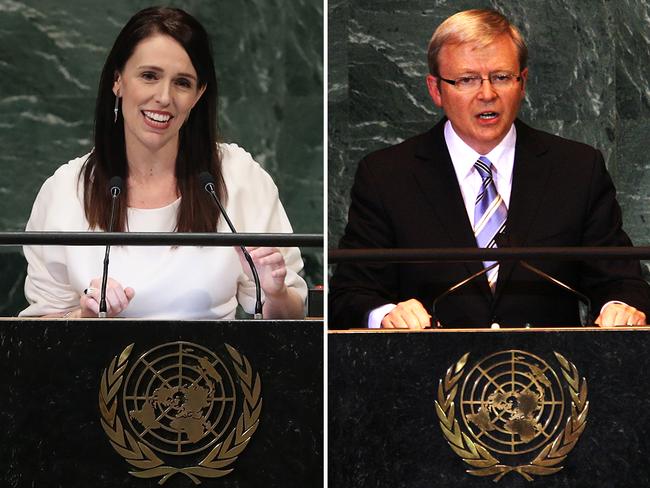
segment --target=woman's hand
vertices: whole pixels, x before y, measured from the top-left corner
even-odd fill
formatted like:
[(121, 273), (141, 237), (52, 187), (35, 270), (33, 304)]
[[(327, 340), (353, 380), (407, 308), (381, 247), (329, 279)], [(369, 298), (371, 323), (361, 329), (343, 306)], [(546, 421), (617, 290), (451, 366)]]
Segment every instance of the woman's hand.
[[(120, 283), (108, 277), (106, 288), (106, 300), (107, 316), (112, 317), (117, 315), (127, 308), (135, 293), (134, 289), (129, 287), (124, 288)], [(84, 318), (89, 317), (97, 317), (99, 313), (99, 307), (101, 288), (101, 278), (96, 278), (91, 281), (86, 293), (80, 297), (80, 317)]]
[[(261, 287), (268, 299), (286, 293), (285, 279), (287, 272), (286, 265), (283, 256), (278, 248), (260, 247), (246, 247), (254, 263), (258, 273)], [(252, 275), (248, 264), (241, 249), (238, 247), (236, 248), (244, 272), (252, 279)]]
[[(285, 281), (287, 270), (285, 260), (279, 249), (266, 247), (247, 247), (258, 273), (261, 287), (265, 295), (265, 302), (263, 308), (263, 315), (265, 319), (295, 319), (304, 317), (304, 305), (303, 300), (295, 290), (286, 286)], [(240, 248), (235, 247), (242, 267), (247, 276), (252, 279), (250, 268)]]

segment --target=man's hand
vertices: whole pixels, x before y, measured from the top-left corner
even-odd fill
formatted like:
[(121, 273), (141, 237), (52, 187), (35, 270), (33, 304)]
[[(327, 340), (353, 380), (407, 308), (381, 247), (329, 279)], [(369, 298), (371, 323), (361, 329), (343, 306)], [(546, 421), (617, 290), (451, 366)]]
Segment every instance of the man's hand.
[(381, 323), (381, 328), (398, 328), (421, 329), (431, 326), (431, 317), (422, 304), (417, 299), (411, 299), (406, 301), (398, 303), (396, 307), (384, 317)]
[(629, 326), (646, 325), (646, 315), (635, 308), (622, 303), (609, 303), (603, 310), (594, 323), (602, 327)]

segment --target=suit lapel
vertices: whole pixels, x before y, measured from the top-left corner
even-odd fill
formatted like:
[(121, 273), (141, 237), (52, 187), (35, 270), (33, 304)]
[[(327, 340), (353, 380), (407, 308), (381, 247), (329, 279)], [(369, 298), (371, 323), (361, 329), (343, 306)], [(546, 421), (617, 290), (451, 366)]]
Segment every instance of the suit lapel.
[[(516, 124), (517, 136), (511, 195), (506, 228), (507, 233), (510, 237), (510, 245), (518, 247), (526, 245), (528, 234), (538, 212), (545, 193), (549, 191), (548, 186), (553, 163), (544, 156), (548, 148), (540, 139), (535, 130), (517, 120)], [(498, 300), (500, 293), (517, 263), (507, 262), (500, 266), (494, 300)]]
[[(471, 225), (468, 218), (457, 177), (444, 138), (443, 130), (446, 118), (433, 127), (422, 140), (416, 152), (417, 162), (413, 169), (415, 181), (441, 224), (440, 232), (445, 232), (455, 247), (476, 247), (476, 242)], [(474, 282), (481, 290), (488, 300), (492, 300), (492, 295), (486, 278), (482, 277)], [(473, 261), (464, 263), (469, 275), (476, 273), (483, 269), (481, 261)]]

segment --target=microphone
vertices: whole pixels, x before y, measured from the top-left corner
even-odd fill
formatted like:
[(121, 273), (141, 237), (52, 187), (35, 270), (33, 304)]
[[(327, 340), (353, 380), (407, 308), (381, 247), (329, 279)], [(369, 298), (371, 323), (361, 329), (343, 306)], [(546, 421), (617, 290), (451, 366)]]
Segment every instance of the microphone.
[[(578, 298), (586, 307), (586, 325), (593, 325), (591, 300), (585, 295), (523, 260), (518, 260), (517, 263), (530, 271), (555, 285), (564, 289)], [(434, 299), (432, 305), (432, 322), (435, 327), (442, 327), (437, 325), (436, 308), (439, 301), (453, 292), (479, 277), (485, 274), (495, 267), (499, 265), (498, 261), (465, 279), (455, 284)], [(499, 248), (518, 247), (512, 244), (513, 240), (511, 236), (506, 234), (506, 232), (501, 232), (495, 236), (495, 242)], [(494, 323), (492, 328), (498, 328)]]
[[(585, 295), (559, 280), (549, 275), (543, 271), (523, 260), (518, 260), (517, 263), (547, 281), (567, 291), (577, 297), (579, 301), (585, 305), (586, 311), (585, 326), (590, 326), (594, 325), (593, 322), (592, 307), (591, 300)], [(509, 247), (519, 247), (514, 245), (515, 239), (510, 235), (503, 232), (496, 235), (495, 237), (495, 241), (498, 247), (506, 248)]]
[[(102, 279), (100, 295), (99, 311), (98, 318), (107, 318), (106, 293), (106, 287), (107, 283), (110, 249), (110, 244), (106, 245), (103, 267)], [(121, 177), (117, 176), (113, 176), (109, 181), (108, 186), (109, 194), (112, 200), (111, 205), (111, 213), (108, 232), (112, 232), (114, 224), (115, 210), (116, 204), (123, 187), (123, 181)]]
[[(232, 233), (237, 235), (237, 231), (229, 218), (216, 193), (214, 179), (210, 173), (206, 171), (199, 174), (199, 182), (206, 192), (211, 195), (214, 202), (227, 223)], [(250, 268), (255, 285), (256, 295), (254, 319), (262, 319), (262, 313), (261, 287), (257, 270), (249, 253), (242, 244), (240, 248)]]
[(436, 313), (436, 307), (439, 301), (453, 292), (476, 279), (477, 278), (487, 273), (494, 268), (500, 264), (497, 262), (492, 263), (492, 264), (473, 274), (469, 277), (455, 284), (449, 288), (444, 292), (435, 298), (432, 303), (432, 308), (431, 317), (434, 327), (440, 328), (443, 326), (438, 324)]

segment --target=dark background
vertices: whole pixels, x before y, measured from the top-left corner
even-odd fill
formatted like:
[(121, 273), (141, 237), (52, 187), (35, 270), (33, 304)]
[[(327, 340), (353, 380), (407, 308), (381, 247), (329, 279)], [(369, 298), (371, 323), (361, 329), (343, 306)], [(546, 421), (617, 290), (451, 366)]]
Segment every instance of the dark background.
[(370, 151), (394, 144), (430, 128), (443, 116), (430, 99), (425, 86), (427, 45), (434, 30), (444, 19), (457, 12), (471, 8), (494, 8), (505, 14), (521, 31), (529, 47), (529, 75), (526, 100), (522, 103), (521, 118), (534, 127), (595, 146), (602, 151), (617, 188), (619, 201), (623, 209), (625, 227), (635, 245), (650, 245), (650, 171), (646, 146), (650, 129), (650, 4), (644, 0), (609, 1), (605, 0), (492, 0), (333, 0), (329, 2), (328, 73), (329, 140), (328, 145), (328, 221), (329, 247), (336, 247), (347, 219), (349, 192), (358, 161)]
[[(169, 342), (184, 341), (199, 344), (216, 354), (227, 364), (233, 364), (223, 344), (229, 344), (249, 360), (253, 372), (260, 375), (262, 406), (259, 426), (246, 447), (231, 467), (235, 470), (224, 477), (215, 479), (202, 478), (202, 486), (230, 488), (323, 486), (323, 345), (322, 322), (289, 321), (285, 322), (182, 322), (129, 321), (122, 319), (107, 319), (103, 321), (23, 320), (0, 320), (0, 486), (11, 488), (43, 487), (54, 488), (118, 487), (151, 488), (158, 487), (158, 478), (143, 480), (127, 474), (132, 467), (111, 446), (101, 426), (98, 399), (102, 371), (131, 343), (135, 344), (128, 361), (124, 378), (140, 356), (152, 348)], [(162, 486), (170, 488), (195, 486), (186, 476), (176, 474)], [(192, 466), (209, 452), (204, 450), (198, 458), (168, 458), (168, 465)], [(122, 410), (120, 389), (118, 411), (125, 429), (129, 429)], [(242, 398), (241, 388), (237, 385), (238, 398)], [(233, 366), (231, 373), (237, 381)]]
[[(546, 488), (641, 487), (650, 485), (650, 444), (647, 434), (650, 428), (650, 391), (647, 387), (647, 372), (650, 368), (648, 349), (650, 345), (650, 330), (613, 329), (591, 331), (538, 331), (522, 332), (487, 331), (479, 332), (410, 332), (330, 333), (328, 337), (328, 384), (328, 466), (330, 486), (351, 488), (372, 486), (378, 488), (484, 487), (515, 488), (541, 486)], [(508, 473), (497, 483), (492, 482), (493, 477), (474, 477), (465, 472), (469, 467), (448, 445), (440, 427), (435, 405), (439, 381), (444, 378), (448, 368), (469, 352), (465, 376), (478, 361), (496, 352), (511, 349), (522, 350), (540, 357), (555, 371), (565, 389), (565, 403), (570, 401), (567, 385), (553, 352), (558, 352), (575, 365), (580, 376), (587, 381), (589, 408), (586, 428), (574, 448), (561, 464), (564, 468), (554, 475), (534, 477), (532, 484), (516, 473)], [(518, 465), (499, 453), (496, 458), (508, 465)], [(466, 429), (460, 418), (457, 395), (455, 412), (462, 429)], [(530, 462), (540, 450), (522, 457), (524, 463)], [(459, 382), (459, 393), (464, 379)]]

